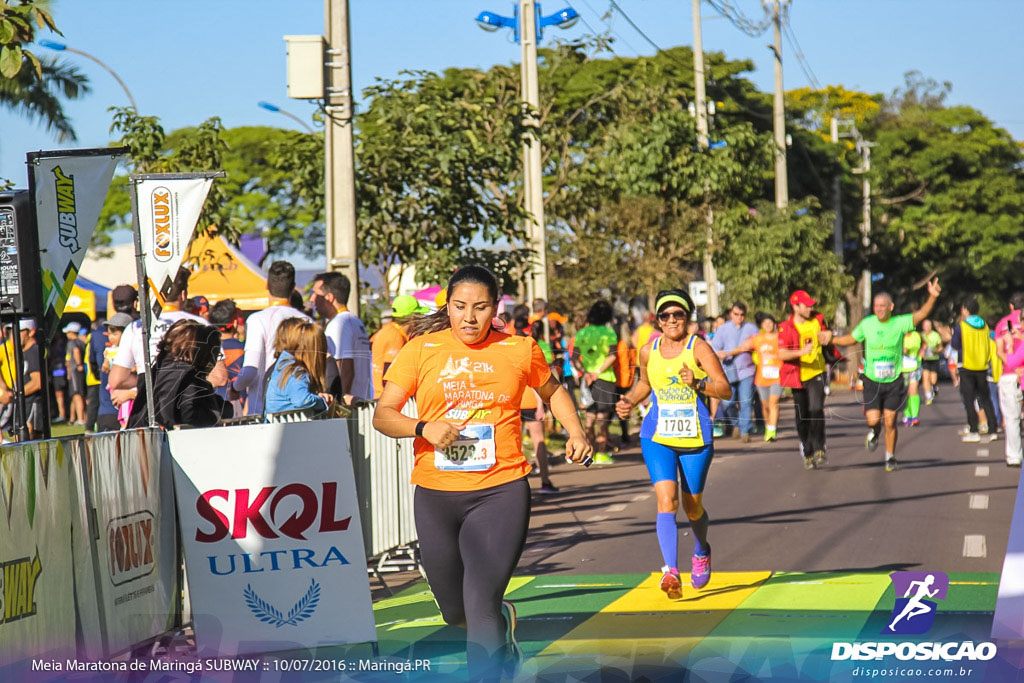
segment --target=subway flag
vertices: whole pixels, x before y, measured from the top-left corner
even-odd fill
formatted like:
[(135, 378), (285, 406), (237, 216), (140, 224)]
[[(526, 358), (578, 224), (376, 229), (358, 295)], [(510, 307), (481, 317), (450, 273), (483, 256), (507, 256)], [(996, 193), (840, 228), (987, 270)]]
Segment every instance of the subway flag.
[(114, 171), (126, 148), (108, 148), (35, 152), (28, 154), (39, 239), (43, 303), (41, 326), (48, 342), (56, 331), (90, 242), (110, 186)]

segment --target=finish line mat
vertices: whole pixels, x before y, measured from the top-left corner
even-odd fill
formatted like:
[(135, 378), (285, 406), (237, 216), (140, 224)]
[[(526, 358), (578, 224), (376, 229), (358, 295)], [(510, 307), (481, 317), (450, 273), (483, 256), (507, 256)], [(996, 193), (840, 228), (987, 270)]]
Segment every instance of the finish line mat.
[[(660, 574), (514, 577), (505, 596), (516, 605), (519, 621), (516, 634), (525, 656), (518, 680), (563, 681), (611, 681), (660, 680), (717, 681), (750, 680), (793, 681), (920, 680), (1024, 681), (1021, 643), (998, 642), (994, 658), (972, 660), (958, 645), (947, 651), (959, 659), (901, 659), (899, 654), (875, 659), (834, 658), (835, 644), (891, 643), (909, 649), (904, 643), (989, 643), (999, 579), (998, 573), (950, 573), (946, 599), (936, 600), (934, 622), (926, 633), (915, 635), (881, 635), (893, 617), (897, 597), (888, 573), (859, 572), (778, 573), (766, 572), (715, 572), (710, 583), (701, 592), (691, 589), (684, 574), (683, 598), (671, 602), (659, 588)], [(465, 631), (444, 624), (425, 581), (374, 605), (381, 658), (397, 661), (430, 660), (430, 673), (406, 673), (410, 679), (425, 680), (447, 675), (465, 677)], [(350, 674), (356, 680), (386, 680), (367, 672)]]

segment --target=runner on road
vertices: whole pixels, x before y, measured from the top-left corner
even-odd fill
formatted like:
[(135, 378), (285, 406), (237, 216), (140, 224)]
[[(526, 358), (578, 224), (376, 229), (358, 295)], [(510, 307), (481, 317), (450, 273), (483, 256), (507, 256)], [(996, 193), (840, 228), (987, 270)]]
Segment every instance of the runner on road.
[(919, 386), (923, 375), (921, 354), (922, 348), (922, 337), (915, 329), (907, 332), (904, 337), (903, 346), (902, 371), (906, 381), (908, 394), (904, 412), (904, 427), (918, 426), (919, 421), (918, 417), (920, 406)]
[(607, 300), (599, 300), (592, 305), (587, 315), (587, 325), (576, 333), (572, 360), (581, 377), (581, 394), (585, 387), (589, 392), (593, 401), (586, 407), (586, 427), (588, 436), (596, 448), (593, 464), (606, 465), (615, 463), (608, 444), (609, 423), (618, 399), (614, 366), (617, 359), (616, 349), (618, 339), (616, 333), (609, 326), (613, 317), (613, 308)]
[(941, 361), (941, 353), (943, 349), (942, 336), (935, 330), (931, 319), (925, 319), (922, 323), (921, 329), (922, 345), (922, 384), (924, 391), (926, 405), (931, 405), (938, 392), (937, 386), (939, 365)]
[(894, 304), (890, 295), (881, 292), (873, 298), (873, 314), (861, 320), (852, 333), (835, 337), (833, 343), (838, 346), (852, 346), (859, 343), (864, 343), (864, 379), (863, 398), (869, 430), (865, 446), (871, 452), (877, 449), (881, 428), (880, 421), (884, 418), (886, 451), (884, 463), (887, 473), (898, 469), (895, 453), (897, 438), (897, 412), (903, 408), (906, 401), (906, 387), (903, 374), (903, 362), (904, 336), (930, 314), (941, 291), (937, 277), (928, 283), (928, 299), (914, 314), (892, 315)]
[[(522, 453), (520, 405), (523, 392), (532, 386), (570, 434), (564, 451), (568, 460), (582, 463), (592, 452), (569, 395), (552, 376), (548, 364), (533, 337), (513, 336), (492, 327), (499, 298), (498, 281), (492, 272), (480, 266), (465, 266), (454, 273), (448, 283), (446, 304), (433, 314), (414, 318), (410, 331), (411, 340), (399, 353), (385, 375), (384, 390), (377, 403), (372, 426), (391, 438), (415, 438), (412, 482), (415, 486), (414, 509), (423, 567), (445, 623), (467, 629), (467, 656), (470, 680), (514, 676), (522, 656), (515, 638), (516, 615), (512, 604), (502, 599), (525, 543), (530, 514), (529, 464)], [(417, 418), (404, 416), (400, 410), (415, 395)]]
[(970, 296), (962, 303), (960, 312), (961, 320), (954, 328), (949, 346), (955, 352), (958, 360), (955, 377), (959, 380), (958, 384), (968, 421), (968, 431), (961, 440), (970, 443), (981, 441), (981, 430), (977, 407), (984, 411), (990, 442), (997, 439), (998, 422), (988, 388), (987, 376), (991, 358), (989, 325), (978, 315), (979, 305), (976, 298)]
[(783, 361), (780, 371), (780, 385), (791, 389), (796, 409), (796, 425), (805, 469), (809, 470), (821, 467), (827, 460), (826, 455), (825, 420), (824, 409), (826, 378), (826, 365), (822, 347), (832, 342), (832, 332), (825, 326), (821, 317), (813, 314), (813, 307), (818, 303), (804, 290), (797, 290), (788, 298), (793, 314), (779, 326), (779, 357)]
[(684, 290), (674, 289), (659, 292), (656, 299), (656, 309), (662, 332), (662, 336), (646, 345), (639, 352), (639, 381), (616, 405), (616, 413), (623, 419), (650, 394), (654, 403), (644, 418), (640, 436), (643, 454), (657, 497), (656, 530), (664, 562), (661, 588), (671, 600), (681, 598), (682, 591), (678, 568), (678, 532), (676, 518), (679, 505), (678, 471), (682, 472), (683, 507), (695, 538), (690, 584), (697, 589), (704, 588), (711, 576), (711, 548), (707, 539), (709, 520), (702, 502), (702, 495), (713, 456), (712, 419), (708, 404), (708, 398), (730, 399), (733, 392), (717, 355), (710, 345), (695, 335), (685, 334), (694, 307), (693, 301)]

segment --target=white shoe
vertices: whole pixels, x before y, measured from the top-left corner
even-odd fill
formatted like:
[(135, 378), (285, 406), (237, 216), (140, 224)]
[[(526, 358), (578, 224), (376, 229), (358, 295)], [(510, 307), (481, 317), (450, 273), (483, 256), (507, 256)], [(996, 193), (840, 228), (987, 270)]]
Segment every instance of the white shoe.
[(998, 439), (998, 433), (993, 433), (988, 435), (988, 441), (990, 442), (997, 441)]
[(970, 433), (970, 429), (968, 425), (965, 425), (958, 430), (958, 434), (962, 436), (967, 434)]
[(970, 432), (962, 436), (962, 442), (969, 443), (977, 443), (981, 441), (981, 435), (974, 432)]

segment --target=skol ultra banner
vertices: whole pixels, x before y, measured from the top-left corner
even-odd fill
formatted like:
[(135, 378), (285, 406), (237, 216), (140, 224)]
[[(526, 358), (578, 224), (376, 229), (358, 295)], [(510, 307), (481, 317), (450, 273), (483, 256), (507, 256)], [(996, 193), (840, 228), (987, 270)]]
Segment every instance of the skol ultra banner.
[(29, 163), (32, 170), (36, 217), (38, 226), (43, 294), (43, 328), (51, 337), (63, 313), (94, 231), (102, 207), (107, 195), (115, 168), (125, 149), (34, 152), (29, 155)]
[(6, 445), (0, 449), (0, 680), (20, 680), (10, 672), (23, 669), (23, 664), (33, 658), (75, 656), (75, 615), (73, 561), (71, 550), (71, 507), (69, 480), (70, 459), (66, 457), (63, 442), (46, 441), (17, 445)]
[[(76, 582), (81, 591), (93, 594), (86, 600), (79, 600), (82, 624), (94, 624), (96, 628), (83, 628), (84, 653), (93, 660), (126, 651), (137, 644), (172, 629), (176, 615), (175, 599), (179, 590), (179, 556), (176, 536), (171, 465), (165, 434), (160, 430), (146, 429), (104, 434), (86, 438), (76, 443), (75, 459), (84, 458), (84, 466), (78, 470), (85, 480), (96, 521), (92, 534), (95, 554), (93, 565), (76, 561)], [(89, 612), (99, 609), (99, 613), (92, 617)], [(83, 547), (77, 537), (75, 548)]]
[(185, 257), (201, 211), (212, 183), (211, 173), (197, 174), (193, 177), (181, 177), (175, 173), (174, 177), (144, 176), (134, 185), (137, 196), (137, 216), (146, 274), (160, 303), (159, 293), (175, 276)]
[(197, 644), (201, 653), (228, 655), (308, 648), (324, 645), (375, 641), (376, 637), (346, 422), (337, 419), (293, 424), (273, 424), (173, 431), (169, 434), (178, 507)]

